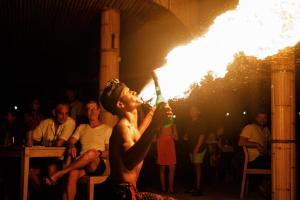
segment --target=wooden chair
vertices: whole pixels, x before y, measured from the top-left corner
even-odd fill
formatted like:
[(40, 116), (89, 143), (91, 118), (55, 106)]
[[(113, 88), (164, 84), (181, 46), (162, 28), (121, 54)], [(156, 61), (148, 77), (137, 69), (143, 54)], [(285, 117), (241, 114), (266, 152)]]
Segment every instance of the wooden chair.
[[(246, 194), (247, 196), (248, 188), (248, 181), (249, 183), (248, 176), (250, 174), (271, 174), (271, 169), (264, 169), (248, 168), (249, 157), (248, 152), (246, 146), (243, 146), (244, 156), (244, 164), (243, 173), (241, 189), (240, 195), (240, 199), (244, 199), (244, 195)], [(245, 190), (246, 188), (246, 192), (245, 194)]]
[(94, 198), (94, 188), (95, 184), (99, 184), (104, 182), (106, 180), (110, 173), (110, 168), (109, 161), (105, 159), (104, 161), (105, 161), (106, 168), (103, 174), (104, 175), (98, 176), (83, 176), (80, 180), (80, 182), (82, 182), (86, 184), (87, 186), (87, 200), (93, 200)]

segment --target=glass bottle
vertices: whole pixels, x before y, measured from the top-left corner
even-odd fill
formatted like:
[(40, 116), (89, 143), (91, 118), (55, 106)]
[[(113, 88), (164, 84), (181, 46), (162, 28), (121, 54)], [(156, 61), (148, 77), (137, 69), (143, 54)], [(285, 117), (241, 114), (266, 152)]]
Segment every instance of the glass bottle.
[[(156, 76), (155, 72), (152, 72), (152, 77), (154, 82), (156, 94), (156, 105), (158, 105), (160, 103), (165, 101), (166, 102), (163, 97), (161, 91), (158, 81), (157, 74)], [(172, 118), (168, 118), (163, 121), (163, 127), (167, 127), (165, 128), (172, 126), (174, 122), (174, 119)]]

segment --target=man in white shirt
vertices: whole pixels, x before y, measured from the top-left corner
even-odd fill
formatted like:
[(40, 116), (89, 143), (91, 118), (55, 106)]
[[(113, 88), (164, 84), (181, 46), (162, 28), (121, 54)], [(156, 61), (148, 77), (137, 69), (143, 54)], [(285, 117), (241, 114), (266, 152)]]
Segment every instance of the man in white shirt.
[[(244, 127), (240, 135), (239, 142), (239, 146), (246, 146), (248, 152), (249, 158), (248, 168), (255, 168), (270, 169), (271, 165), (270, 146), (271, 135), (269, 130), (266, 125), (267, 121), (267, 114), (264, 112), (258, 112), (255, 119), (257, 123), (250, 124)], [(258, 177), (255, 181), (260, 182), (259, 190), (265, 194), (269, 191), (270, 181), (266, 176), (263, 180)]]
[[(26, 144), (28, 146), (38, 145), (59, 147), (64, 146), (72, 134), (75, 128), (75, 121), (68, 116), (68, 105), (64, 103), (58, 103), (55, 107), (53, 111), (53, 117), (41, 121), (39, 125), (33, 130), (31, 130), (27, 133)], [(42, 169), (46, 168), (45, 169), (47, 175), (51, 175), (53, 173), (58, 170), (58, 164), (61, 162), (56, 159), (43, 159), (37, 158), (39, 159), (34, 159), (30, 162), (30, 166), (29, 179), (31, 182), (32, 189), (37, 192), (41, 190), (41, 182), (40, 177)]]
[[(263, 164), (261, 160), (266, 160), (267, 155), (268, 157), (269, 150), (268, 148), (271, 137), (270, 131), (266, 125), (267, 121), (267, 114), (262, 112), (256, 114), (256, 123), (250, 124), (244, 127), (240, 135), (239, 141), (239, 145), (242, 146), (246, 146), (248, 151), (249, 159), (249, 165), (255, 165), (252, 167), (264, 168), (268, 168), (268, 166), (264, 166), (261, 164)], [(257, 165), (256, 165), (251, 163), (257, 163)], [(257, 162), (260, 161), (259, 163)]]
[(47, 179), (47, 184), (53, 184), (60, 178), (69, 173), (67, 189), (67, 194), (68, 200), (72, 200), (75, 198), (77, 181), (83, 176), (87, 174), (90, 175), (100, 175), (104, 172), (105, 168), (105, 164), (103, 158), (108, 158), (108, 146), (109, 140), (112, 130), (113, 129), (99, 120), (100, 111), (101, 111), (100, 107), (96, 101), (89, 101), (86, 105), (87, 116), (90, 124), (81, 124), (76, 130), (72, 136), (69, 141), (68, 156), (75, 158), (77, 151), (75, 145), (80, 140), (81, 148), (79, 157), (73, 161), (70, 165), (59, 171)]
[(69, 139), (73, 132), (75, 128), (75, 122), (72, 118), (68, 116), (68, 107), (66, 104), (62, 103), (58, 103), (53, 111), (53, 118), (49, 118), (42, 121), (40, 123), (33, 131), (28, 134), (32, 134), (32, 136), (28, 138), (30, 139), (27, 143), (30, 147), (33, 143), (33, 145), (52, 146), (63, 146), (68, 139)]

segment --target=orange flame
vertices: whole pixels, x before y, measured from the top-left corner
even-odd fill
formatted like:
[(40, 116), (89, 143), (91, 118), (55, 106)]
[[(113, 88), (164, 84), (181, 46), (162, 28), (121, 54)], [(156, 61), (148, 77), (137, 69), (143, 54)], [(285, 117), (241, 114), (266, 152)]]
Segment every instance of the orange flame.
[[(235, 10), (228, 11), (216, 18), (207, 33), (185, 45), (177, 47), (170, 52), (167, 56), (165, 65), (155, 70), (158, 77), (162, 93), (165, 99), (182, 98), (188, 95), (191, 85), (195, 84), (199, 84), (200, 80), (209, 72), (215, 77), (224, 77), (227, 71), (227, 66), (232, 63), (236, 54), (243, 51), (246, 56), (253, 56), (262, 59), (275, 54), (280, 50), (295, 45), (300, 39), (300, 0), (240, 0), (238, 5)], [(155, 95), (153, 81), (150, 81), (139, 94), (144, 99), (149, 99)]]

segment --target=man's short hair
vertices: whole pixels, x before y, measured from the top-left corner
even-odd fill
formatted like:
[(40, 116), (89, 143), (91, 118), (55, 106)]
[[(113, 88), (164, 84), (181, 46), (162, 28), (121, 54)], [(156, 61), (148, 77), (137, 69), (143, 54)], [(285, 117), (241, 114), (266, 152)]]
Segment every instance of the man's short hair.
[(55, 110), (57, 110), (60, 106), (64, 106), (68, 108), (69, 108), (68, 104), (67, 103), (63, 101), (60, 101), (56, 103), (54, 107)]
[(261, 110), (257, 110), (255, 113), (255, 117), (256, 117), (260, 114), (264, 114), (268, 115), (268, 112), (266, 110), (262, 109)]
[(117, 115), (117, 103), (123, 90), (126, 86), (123, 82), (122, 84), (118, 79), (113, 79), (107, 82), (103, 91), (100, 98), (101, 103), (104, 108), (105, 109), (115, 115), (116, 113)]

